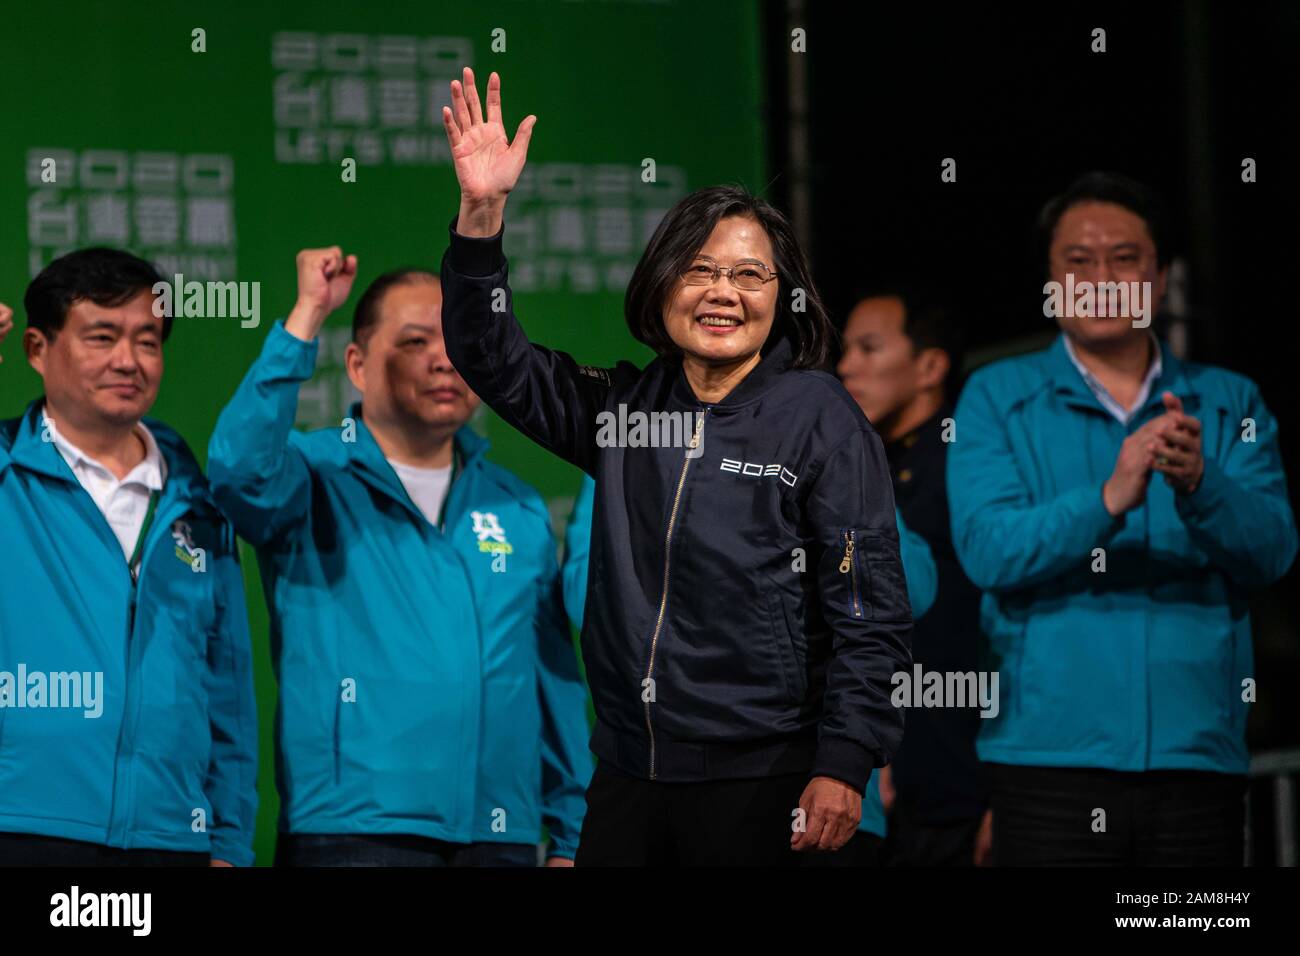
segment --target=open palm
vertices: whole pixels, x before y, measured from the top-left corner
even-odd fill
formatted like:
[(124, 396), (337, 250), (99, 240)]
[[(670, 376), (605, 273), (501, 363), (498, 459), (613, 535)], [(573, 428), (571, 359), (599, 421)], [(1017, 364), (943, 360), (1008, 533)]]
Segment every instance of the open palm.
[(501, 203), (517, 183), (526, 159), (527, 150), (536, 117), (530, 114), (520, 123), (513, 143), (508, 143), (502, 119), (500, 79), (497, 73), (491, 73), (488, 81), (486, 118), (483, 113), (472, 70), (465, 67), (462, 81), (451, 81), (452, 108), (443, 107), (443, 119), (463, 200), (473, 203)]

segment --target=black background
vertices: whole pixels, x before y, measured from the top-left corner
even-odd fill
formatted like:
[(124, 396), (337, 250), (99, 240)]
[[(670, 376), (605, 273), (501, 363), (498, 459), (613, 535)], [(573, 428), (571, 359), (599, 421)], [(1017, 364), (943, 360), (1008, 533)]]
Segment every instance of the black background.
[[(1295, 220), (1300, 207), (1296, 137), (1300, 4), (1156, 3), (1026, 7), (809, 3), (793, 18), (784, 2), (768, 5), (765, 20), (771, 180), (765, 197), (789, 211), (791, 185), (787, 68), (790, 26), (806, 26), (813, 268), (820, 290), (840, 323), (864, 286), (900, 279), (943, 290), (967, 329), (970, 354), (1055, 331), (1042, 312), (1043, 267), (1032, 253), (1032, 224), (1041, 205), (1083, 172), (1099, 168), (1121, 172), (1157, 188), (1167, 203), (1169, 251), (1189, 263), (1189, 358), (1243, 372), (1255, 381), (1278, 421), (1293, 505), (1300, 480), (1300, 404), (1296, 392), (1295, 282), (1300, 280)], [(1251, 711), (1248, 739), (1252, 752), (1300, 745), (1300, 617), (1294, 597), (1299, 570), (1291, 572), (1253, 601), (1258, 699)], [(1268, 840), (1272, 804), (1252, 800), (1258, 837)], [(957, 159), (956, 183), (941, 182), (941, 161)], [(1242, 159), (1257, 162), (1257, 183), (1242, 183)], [(1106, 30), (1106, 53), (1092, 53), (1092, 30)]]

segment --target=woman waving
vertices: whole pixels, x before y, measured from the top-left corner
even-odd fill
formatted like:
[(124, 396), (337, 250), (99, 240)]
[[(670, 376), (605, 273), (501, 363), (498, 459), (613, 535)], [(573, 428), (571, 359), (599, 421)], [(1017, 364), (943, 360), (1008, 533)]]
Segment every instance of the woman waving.
[(822, 371), (834, 333), (785, 216), (738, 187), (714, 187), (691, 194), (666, 213), (628, 283), (624, 312), (631, 334), (659, 354), (647, 367), (593, 368), (528, 341), (513, 312), (502, 239), (506, 198), (520, 176), (536, 117), (528, 116), (508, 143), (502, 121), (499, 77), (489, 77), (485, 115), (468, 68), (443, 114), (462, 197), (442, 266), (444, 332), (451, 361), (474, 390), (512, 426), (593, 476), (597, 483), (582, 650), (597, 717), (590, 746), (598, 758), (576, 860), (577, 864), (790, 864), (800, 851), (839, 849), (854, 833), (871, 769), (889, 762), (902, 737), (902, 712), (890, 703), (891, 675), (910, 668), (911, 615), (901, 563), (890, 480), (880, 439), (836, 378)]

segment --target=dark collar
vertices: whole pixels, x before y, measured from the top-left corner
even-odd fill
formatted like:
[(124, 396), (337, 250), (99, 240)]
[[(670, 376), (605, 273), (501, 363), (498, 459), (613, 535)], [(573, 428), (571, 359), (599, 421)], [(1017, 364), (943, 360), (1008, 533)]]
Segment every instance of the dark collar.
[[(711, 406), (716, 411), (725, 411), (742, 406), (758, 399), (775, 384), (777, 376), (790, 369), (793, 358), (793, 348), (788, 338), (783, 336), (766, 346), (759, 363), (725, 398)], [(686, 377), (682, 363), (679, 358), (671, 363), (664, 359), (665, 369), (674, 376), (670, 400), (676, 407), (697, 408), (703, 404), (695, 394)]]
[(934, 414), (914, 429), (896, 440), (885, 443), (888, 457), (893, 458), (911, 452), (918, 446), (927, 446), (940, 443), (943, 419), (953, 416), (953, 408), (945, 398)]

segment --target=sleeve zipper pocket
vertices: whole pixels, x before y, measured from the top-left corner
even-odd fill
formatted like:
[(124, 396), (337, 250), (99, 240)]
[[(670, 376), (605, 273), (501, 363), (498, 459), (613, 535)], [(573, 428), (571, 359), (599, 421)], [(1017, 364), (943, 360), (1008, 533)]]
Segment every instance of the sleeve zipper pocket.
[(850, 588), (852, 596), (853, 616), (859, 618), (863, 616), (858, 587), (858, 582), (854, 567), (854, 553), (856, 545), (855, 532), (851, 529), (843, 532), (842, 537), (844, 544), (844, 555), (839, 567), (840, 573), (849, 575)]

